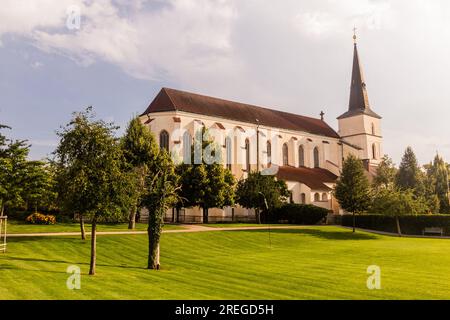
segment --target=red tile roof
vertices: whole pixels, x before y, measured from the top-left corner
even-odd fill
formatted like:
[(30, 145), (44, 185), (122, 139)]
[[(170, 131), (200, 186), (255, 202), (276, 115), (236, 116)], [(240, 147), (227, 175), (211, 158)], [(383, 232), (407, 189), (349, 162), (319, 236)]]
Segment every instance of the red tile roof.
[(312, 190), (329, 191), (332, 189), (324, 183), (335, 183), (337, 179), (337, 176), (331, 172), (325, 169), (321, 168), (294, 167), (288, 166), (280, 166), (277, 174), (277, 178), (287, 181), (296, 181), (304, 184), (311, 188)]
[(162, 88), (158, 94), (150, 104), (143, 115), (156, 112), (175, 111), (182, 111), (197, 114), (256, 124), (256, 119), (258, 119), (260, 125), (277, 128), (299, 131), (336, 138), (340, 138), (337, 132), (330, 127), (327, 123), (319, 119), (299, 115), (242, 103), (225, 100), (168, 88)]

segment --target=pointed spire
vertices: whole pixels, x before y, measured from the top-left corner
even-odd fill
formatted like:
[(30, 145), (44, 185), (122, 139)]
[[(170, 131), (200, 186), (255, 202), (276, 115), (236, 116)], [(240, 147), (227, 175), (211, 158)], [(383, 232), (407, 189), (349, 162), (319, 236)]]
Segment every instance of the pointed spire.
[(358, 114), (365, 114), (380, 118), (382, 118), (379, 116), (370, 109), (368, 95), (362, 69), (359, 58), (356, 39), (356, 28), (353, 29), (354, 33), (353, 37), (354, 47), (353, 59), (352, 76), (350, 90), (349, 108), (347, 112), (340, 116), (338, 119), (347, 117), (352, 116)]

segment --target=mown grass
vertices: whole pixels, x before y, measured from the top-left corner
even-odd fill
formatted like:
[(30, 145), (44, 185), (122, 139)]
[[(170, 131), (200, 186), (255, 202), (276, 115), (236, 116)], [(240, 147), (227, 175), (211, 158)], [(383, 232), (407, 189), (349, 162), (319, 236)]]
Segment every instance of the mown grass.
[[(80, 232), (80, 227), (78, 223), (57, 223), (54, 225), (44, 225), (30, 224), (22, 221), (8, 220), (7, 229), (8, 234), (36, 233), (46, 233), (69, 232)], [(98, 224), (98, 231), (143, 231), (147, 230), (148, 225), (144, 223), (137, 223), (135, 230), (128, 230), (128, 223), (118, 223), (116, 224)], [(164, 227), (165, 230), (172, 230), (183, 229), (183, 227), (179, 225), (166, 224)], [(91, 229), (91, 225), (86, 222), (85, 228), (88, 233)]]
[[(146, 270), (147, 248), (147, 239), (145, 235), (98, 236), (97, 276), (88, 276), (89, 242), (84, 242), (75, 237), (10, 238), (8, 252), (0, 255), (0, 298), (7, 299), (446, 299), (450, 298), (450, 241), (443, 239), (422, 239), (390, 237), (360, 232), (354, 234), (343, 228), (325, 226), (290, 229), (275, 229), (269, 234), (267, 230), (224, 231), (163, 234), (161, 250), (162, 269), (158, 271)], [(81, 289), (71, 291), (66, 288), (66, 268), (73, 264), (82, 267)], [(368, 290), (366, 286), (367, 275), (366, 270), (369, 265), (378, 265), (381, 269), (381, 290)]]

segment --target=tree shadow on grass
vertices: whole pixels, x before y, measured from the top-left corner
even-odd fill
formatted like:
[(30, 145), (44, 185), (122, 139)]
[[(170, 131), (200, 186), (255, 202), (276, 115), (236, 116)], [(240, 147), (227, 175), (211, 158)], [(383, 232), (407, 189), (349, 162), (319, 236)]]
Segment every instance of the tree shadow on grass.
[[(270, 229), (271, 234), (293, 234), (308, 235), (323, 239), (334, 240), (373, 240), (378, 239), (378, 236), (370, 234), (358, 232), (354, 233), (350, 231), (342, 231), (344, 232), (337, 231), (333, 231), (313, 229), (302, 228), (284, 229), (280, 229), (276, 228), (274, 229)], [(270, 231), (267, 229), (249, 229), (245, 230), (229, 230), (229, 232), (246, 232), (263, 233), (267, 233)]]

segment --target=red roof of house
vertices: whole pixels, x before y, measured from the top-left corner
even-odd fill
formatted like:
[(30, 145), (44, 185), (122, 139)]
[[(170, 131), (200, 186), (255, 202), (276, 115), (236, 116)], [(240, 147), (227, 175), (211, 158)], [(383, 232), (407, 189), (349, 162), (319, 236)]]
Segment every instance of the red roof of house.
[(329, 191), (332, 189), (324, 183), (335, 183), (337, 179), (337, 176), (331, 172), (325, 169), (321, 168), (294, 167), (288, 166), (280, 166), (277, 173), (277, 178), (287, 181), (296, 181), (304, 184), (314, 190)]
[(256, 106), (197, 94), (168, 88), (162, 88), (158, 94), (150, 104), (143, 115), (156, 112), (175, 111), (182, 111), (197, 114), (256, 124), (258, 118), (259, 125), (284, 129), (299, 131), (336, 138), (340, 136), (323, 120)]

